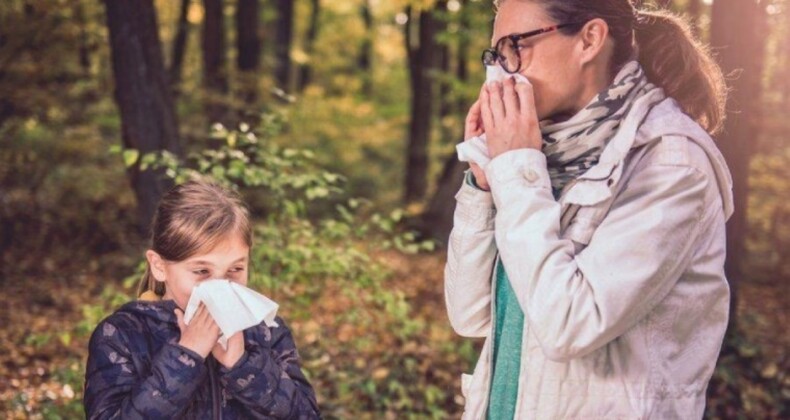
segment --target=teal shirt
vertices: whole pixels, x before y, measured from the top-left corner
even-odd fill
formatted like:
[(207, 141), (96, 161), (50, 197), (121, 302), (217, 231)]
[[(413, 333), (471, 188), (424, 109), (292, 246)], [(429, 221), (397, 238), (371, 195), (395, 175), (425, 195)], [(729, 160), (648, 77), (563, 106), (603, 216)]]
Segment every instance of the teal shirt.
[(489, 419), (498, 420), (509, 420), (514, 418), (518, 395), (522, 347), (521, 349), (524, 319), (524, 315), (500, 259), (496, 269), (495, 306), (495, 312), (493, 354), (493, 372), (487, 413)]
[[(493, 345), (492, 366), (493, 371), (489, 396), (487, 415), (488, 419), (495, 420), (509, 420), (514, 419), (518, 396), (522, 349), (522, 340), (524, 320), (524, 315), (501, 260), (499, 257), (496, 266), (496, 280), (494, 296), (495, 314), (493, 330), (494, 341)], [(560, 194), (560, 190), (553, 190), (555, 200)]]

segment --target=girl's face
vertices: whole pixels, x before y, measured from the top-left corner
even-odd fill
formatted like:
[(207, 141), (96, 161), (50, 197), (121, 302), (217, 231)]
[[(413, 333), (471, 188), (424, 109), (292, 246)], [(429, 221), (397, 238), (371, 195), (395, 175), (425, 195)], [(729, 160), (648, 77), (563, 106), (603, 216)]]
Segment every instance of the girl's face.
[[(553, 31), (524, 39), (519, 42), (520, 48), (521, 66), (520, 73), (528, 78), (533, 86), (538, 119), (542, 120), (548, 117), (568, 113), (573, 114), (582, 90), (581, 81), (581, 66), (575, 52), (578, 48), (578, 37)], [(548, 17), (543, 9), (537, 2), (515, 1), (511, 0), (503, 3), (499, 8), (494, 25), (492, 45), (504, 36), (518, 34), (569, 22), (554, 22)]]
[(162, 299), (173, 299), (180, 308), (185, 309), (195, 285), (202, 281), (212, 279), (226, 279), (246, 286), (248, 279), (248, 268), (250, 248), (239, 234), (229, 236), (220, 242), (213, 248), (204, 252), (199, 252), (183, 261), (175, 262), (163, 260), (156, 252), (149, 250), (146, 254), (153, 274), (157, 281), (164, 281), (167, 289)]

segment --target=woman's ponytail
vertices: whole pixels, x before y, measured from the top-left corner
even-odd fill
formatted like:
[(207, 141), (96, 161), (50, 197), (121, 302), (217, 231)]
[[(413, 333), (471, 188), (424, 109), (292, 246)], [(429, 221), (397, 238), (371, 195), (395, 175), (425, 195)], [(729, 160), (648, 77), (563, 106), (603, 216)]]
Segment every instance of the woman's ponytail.
[[(638, 59), (649, 80), (664, 89), (667, 94), (679, 102), (683, 110), (711, 134), (721, 129), (725, 115), (726, 86), (721, 70), (708, 51), (693, 35), (688, 24), (683, 18), (664, 10), (642, 10), (634, 8), (633, 0), (541, 0), (540, 3), (555, 22), (587, 22), (598, 17), (606, 22), (615, 45), (612, 61), (612, 71), (613, 75), (629, 61), (634, 59), (638, 49)], [(572, 34), (579, 30), (578, 25), (561, 28), (562, 33)], [(495, 4), (500, 5), (504, 0), (498, 0)]]
[(638, 50), (638, 59), (649, 80), (663, 88), (667, 95), (677, 100), (682, 109), (710, 133), (714, 133), (721, 129), (725, 116), (726, 87), (721, 70), (710, 54), (708, 49), (695, 38), (687, 22), (682, 18), (669, 12), (658, 10), (639, 10), (636, 14), (634, 34)]

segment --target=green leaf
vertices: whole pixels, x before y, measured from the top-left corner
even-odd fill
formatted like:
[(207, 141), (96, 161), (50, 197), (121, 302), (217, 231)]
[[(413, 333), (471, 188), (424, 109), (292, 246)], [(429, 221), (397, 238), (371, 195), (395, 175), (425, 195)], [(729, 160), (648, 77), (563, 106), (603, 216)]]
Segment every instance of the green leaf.
[(126, 167), (131, 167), (138, 161), (140, 154), (138, 150), (134, 149), (127, 149), (122, 152), (122, 156), (124, 163)]

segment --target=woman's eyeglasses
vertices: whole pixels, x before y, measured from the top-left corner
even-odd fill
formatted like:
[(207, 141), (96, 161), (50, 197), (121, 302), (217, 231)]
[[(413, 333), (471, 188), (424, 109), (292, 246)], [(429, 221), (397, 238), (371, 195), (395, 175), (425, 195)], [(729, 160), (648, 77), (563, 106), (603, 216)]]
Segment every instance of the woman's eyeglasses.
[(511, 74), (516, 73), (522, 68), (521, 56), (519, 42), (524, 39), (546, 33), (555, 31), (568, 26), (578, 25), (578, 23), (566, 23), (552, 26), (527, 32), (520, 34), (508, 35), (501, 38), (496, 43), (494, 48), (484, 49), (482, 56), (482, 61), (485, 66), (489, 66), (494, 65), (498, 62), (503, 68), (507, 72)]

